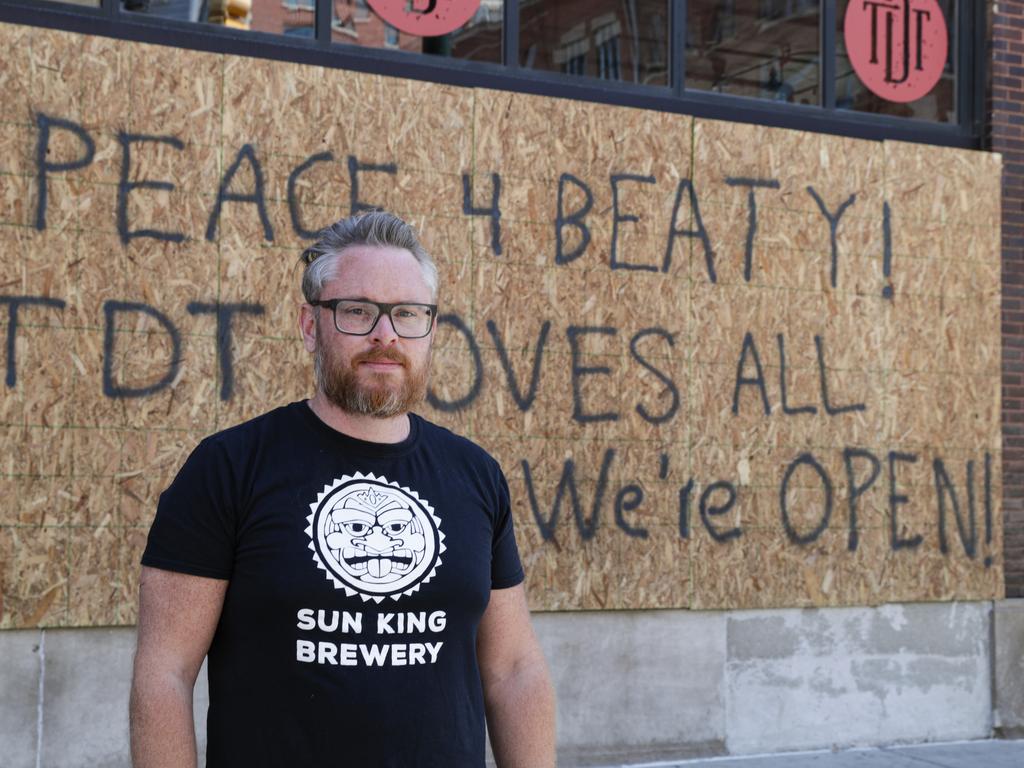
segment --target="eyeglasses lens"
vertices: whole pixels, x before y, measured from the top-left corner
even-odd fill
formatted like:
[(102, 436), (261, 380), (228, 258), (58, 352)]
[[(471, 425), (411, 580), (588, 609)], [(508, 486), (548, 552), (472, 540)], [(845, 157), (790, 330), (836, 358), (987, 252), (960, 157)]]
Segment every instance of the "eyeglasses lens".
[[(367, 334), (376, 324), (381, 310), (378, 306), (369, 302), (343, 301), (338, 303), (335, 312), (337, 327), (340, 331), (353, 334)], [(432, 319), (429, 307), (413, 304), (395, 305), (391, 310), (390, 317), (395, 331), (399, 336), (415, 338), (426, 335), (429, 331)]]

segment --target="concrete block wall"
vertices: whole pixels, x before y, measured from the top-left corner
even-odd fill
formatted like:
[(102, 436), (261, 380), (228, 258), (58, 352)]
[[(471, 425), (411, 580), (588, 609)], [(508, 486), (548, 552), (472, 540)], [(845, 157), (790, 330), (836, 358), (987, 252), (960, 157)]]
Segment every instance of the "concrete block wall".
[[(713, 755), (980, 738), (1024, 728), (1024, 599), (997, 603), (913, 604), (866, 608), (705, 613), (684, 611), (553, 613), (535, 615), (535, 625), (548, 658), (558, 694), (560, 766), (596, 766)], [(7, 768), (129, 766), (127, 708), (135, 639), (133, 628), (9, 631), (0, 633), (0, 763)], [(207, 697), (204, 672), (196, 694), (197, 735), (202, 748)]]
[(753, 612), (728, 618), (727, 704), (727, 748), (734, 753), (980, 738), (991, 732), (990, 605), (974, 604), (916, 604), (834, 610)]
[(533, 621), (549, 664), (558, 697), (558, 738), (560, 766), (634, 762), (724, 753), (727, 732), (724, 675), (727, 663), (726, 627), (728, 614), (675, 611), (603, 612), (538, 614)]
[[(96, 629), (18, 630), (0, 632), (0, 736), (0, 764), (7, 768), (115, 768), (130, 766), (128, 732), (128, 701), (135, 644), (135, 628), (104, 628)], [(205, 752), (205, 712), (208, 702), (205, 667), (195, 693), (196, 733)]]
[(993, 643), (995, 649), (993, 675), (994, 686), (993, 713), (995, 733), (1003, 737), (1024, 738), (1024, 600), (1016, 599), (995, 603), (993, 622)]
[(0, 656), (4, 661), (0, 666), (0, 690), (4, 691), (0, 703), (0, 751), (5, 755), (5, 759), (12, 768), (35, 768), (37, 752), (39, 748), (40, 696), (42, 653), (42, 631), (9, 631), (0, 633)]
[(877, 608), (751, 611), (725, 613), (653, 612), (642, 614), (615, 613), (537, 616), (537, 627), (551, 666), (559, 696), (559, 765), (596, 765), (712, 754), (739, 754), (899, 743), (984, 738), (992, 733), (991, 603), (894, 605)]

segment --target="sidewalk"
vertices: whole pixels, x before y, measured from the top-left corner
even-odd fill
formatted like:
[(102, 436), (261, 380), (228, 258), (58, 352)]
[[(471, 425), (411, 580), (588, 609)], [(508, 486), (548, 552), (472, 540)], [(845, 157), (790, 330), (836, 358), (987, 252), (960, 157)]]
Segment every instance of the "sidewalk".
[(629, 768), (1024, 768), (1024, 740), (985, 740), (896, 747), (855, 749), (835, 752), (827, 751), (779, 753), (768, 755), (708, 758), (673, 762), (660, 762), (635, 765)]

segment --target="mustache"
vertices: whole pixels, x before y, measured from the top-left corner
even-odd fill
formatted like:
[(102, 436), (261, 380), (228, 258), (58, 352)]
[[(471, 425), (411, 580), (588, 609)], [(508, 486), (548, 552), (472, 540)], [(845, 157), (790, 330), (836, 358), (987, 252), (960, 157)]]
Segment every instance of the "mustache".
[(355, 355), (352, 359), (352, 363), (353, 367), (363, 362), (372, 362), (387, 361), (399, 363), (405, 368), (409, 368), (409, 361), (407, 357), (399, 351), (388, 348), (382, 349), (373, 349), (369, 351)]

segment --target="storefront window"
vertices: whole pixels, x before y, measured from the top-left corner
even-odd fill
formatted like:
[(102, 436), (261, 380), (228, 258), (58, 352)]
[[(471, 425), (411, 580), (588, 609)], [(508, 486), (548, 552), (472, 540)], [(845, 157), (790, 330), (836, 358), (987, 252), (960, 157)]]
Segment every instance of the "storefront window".
[[(130, 23), (145, 17), (201, 23), (205, 31), (251, 30), (281, 37), (246, 40), (256, 56), (264, 46), (272, 58), (290, 59), (305, 47), (339, 66), (377, 71), (374, 58), (389, 75), (406, 68), (413, 72), (431, 55), (430, 77), (465, 84), (467, 76), (484, 86), (534, 92), (536, 82), (570, 97), (665, 108), (665, 98), (674, 99), (679, 111), (723, 116), (852, 135), (971, 146), (977, 144), (986, 50), (977, 50), (991, 5), (974, 0), (515, 0), (475, 0), (451, 24), (468, 21), (450, 33), (444, 22), (424, 24), (436, 0), (0, 0), (13, 14), (47, 12), (61, 25), (77, 16), (110, 26), (114, 37), (133, 39), (154, 25)], [(188, 25), (161, 24), (169, 45), (196, 46)], [(607, 81), (655, 88), (601, 88)], [(204, 48), (220, 35), (202, 34)], [(89, 8), (76, 15), (74, 5)], [(516, 21), (506, 28), (505, 17)]]
[(687, 9), (686, 88), (773, 100), (815, 105), (820, 103), (820, 25), (821, 0), (689, 0)]
[(121, 0), (121, 7), (126, 11), (164, 18), (220, 25), (226, 27), (312, 38), (315, 34), (315, 0)]
[[(836, 108), (950, 123), (956, 122), (955, 95), (955, 53), (957, 6), (956, 0), (937, 0), (936, 4), (941, 11), (947, 36), (947, 53), (945, 65), (937, 82), (925, 95), (911, 102), (892, 101), (876, 94), (865, 85), (852, 66), (845, 42), (844, 29), (849, 0), (837, 0), (836, 68)], [(875, 30), (878, 36), (876, 54), (879, 68), (887, 65), (887, 33), (891, 27), (895, 34), (894, 53), (903, 54), (902, 42), (903, 20), (895, 4), (868, 4), (868, 10), (874, 10)], [(935, 22), (930, 16), (910, 16), (908, 64), (913, 74), (916, 66), (919, 22)], [(892, 78), (898, 80), (906, 74), (903, 61), (891, 62)]]
[(332, 0), (333, 15), (331, 36), (333, 42), (367, 47), (397, 49), (412, 53), (422, 53), (477, 61), (501, 63), (504, 7), (503, 0), (481, 0), (479, 9), (470, 21), (455, 31), (439, 37), (420, 37), (400, 31), (377, 16), (364, 0)]
[[(439, 37), (421, 37), (400, 31), (380, 18), (364, 0), (331, 0), (328, 4), (332, 13), (331, 38), (334, 43), (405, 51), (500, 63), (502, 44), (503, 0), (481, 0), (480, 6), (473, 18), (459, 29)], [(232, 28), (311, 38), (315, 38), (316, 0), (119, 0), (124, 11), (187, 21), (217, 24)]]
[(522, 0), (520, 4), (520, 65), (526, 68), (649, 85), (668, 85), (669, 0), (596, 0), (568, 3), (555, 0)]

